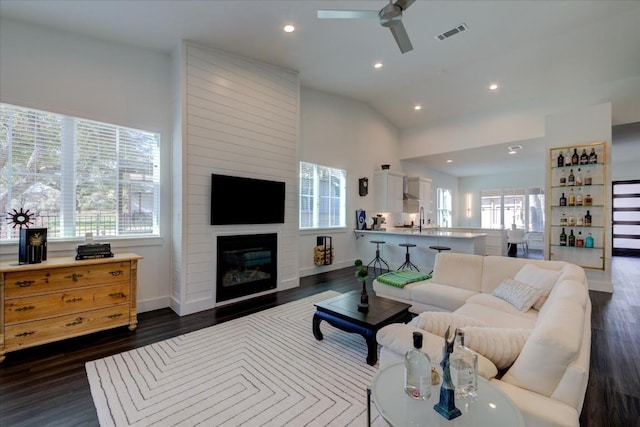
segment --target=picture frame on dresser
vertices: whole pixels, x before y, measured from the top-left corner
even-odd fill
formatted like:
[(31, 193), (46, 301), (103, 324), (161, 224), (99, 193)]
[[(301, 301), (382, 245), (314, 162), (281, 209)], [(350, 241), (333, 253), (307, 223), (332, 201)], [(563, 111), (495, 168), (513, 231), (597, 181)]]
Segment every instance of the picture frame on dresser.
[(549, 148), (550, 160), (548, 174), (548, 197), (550, 208), (548, 244), (548, 259), (566, 261), (588, 269), (605, 270), (605, 262), (606, 226), (607, 222), (606, 147), (605, 142), (596, 142)]

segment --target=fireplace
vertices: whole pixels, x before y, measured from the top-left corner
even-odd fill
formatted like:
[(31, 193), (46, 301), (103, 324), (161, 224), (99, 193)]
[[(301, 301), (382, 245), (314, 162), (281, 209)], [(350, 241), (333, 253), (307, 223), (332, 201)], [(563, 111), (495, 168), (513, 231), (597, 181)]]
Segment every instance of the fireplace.
[(217, 262), (216, 301), (220, 302), (277, 288), (277, 233), (269, 234), (217, 236)]

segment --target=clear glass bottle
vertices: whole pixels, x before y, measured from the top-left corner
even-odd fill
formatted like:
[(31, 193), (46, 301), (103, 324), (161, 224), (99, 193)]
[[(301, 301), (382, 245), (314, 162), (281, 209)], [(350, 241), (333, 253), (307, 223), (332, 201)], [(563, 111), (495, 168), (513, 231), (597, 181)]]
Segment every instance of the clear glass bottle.
[(572, 156), (569, 149), (568, 149), (565, 156), (565, 167), (567, 166), (571, 166), (572, 164)]
[(584, 180), (584, 185), (592, 185), (592, 177), (589, 169), (587, 169), (585, 173)]
[(577, 152), (577, 148), (574, 148), (574, 150), (573, 154), (571, 158), (572, 159), (571, 164), (574, 165), (578, 165), (580, 160), (580, 157)]
[(580, 168), (579, 167), (575, 177), (575, 185), (578, 186), (582, 186), (583, 184), (583, 182), (582, 173)]
[(570, 226), (575, 226), (576, 224), (576, 219), (572, 212), (569, 215), (567, 224)]
[(592, 196), (589, 194), (587, 194), (584, 198), (583, 206), (592, 206), (593, 200)]
[(582, 206), (583, 204), (583, 194), (581, 189), (579, 188), (577, 192), (575, 203), (575, 206)]
[(423, 335), (419, 332), (413, 332), (413, 340), (414, 348), (409, 350), (405, 355), (405, 392), (414, 399), (425, 400), (431, 398), (431, 362), (429, 356), (425, 353), (421, 351), (423, 340)]
[(567, 179), (564, 171), (562, 171), (559, 180), (559, 185), (562, 186), (566, 186), (566, 183)]
[(568, 200), (568, 206), (575, 206), (576, 198), (575, 199), (575, 194), (573, 189), (570, 189)]
[(568, 225), (568, 221), (567, 217), (565, 213), (562, 213), (561, 217), (560, 218), (560, 225), (562, 226), (566, 226)]
[(457, 329), (455, 339), (453, 352), (450, 356), (451, 375), (455, 390), (455, 394), (456, 398), (465, 397), (472, 397), (477, 396), (478, 372), (478, 357), (476, 353), (464, 345), (464, 331)]
[(578, 231), (578, 235), (577, 233), (575, 244), (576, 242), (576, 247), (583, 247), (584, 245), (584, 239), (581, 231)]

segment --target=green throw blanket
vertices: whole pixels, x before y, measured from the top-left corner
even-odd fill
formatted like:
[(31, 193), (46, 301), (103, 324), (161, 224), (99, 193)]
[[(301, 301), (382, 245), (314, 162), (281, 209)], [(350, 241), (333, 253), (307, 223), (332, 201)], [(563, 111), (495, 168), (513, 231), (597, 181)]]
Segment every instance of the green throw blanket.
[(391, 271), (387, 273), (381, 275), (377, 277), (377, 281), (385, 284), (400, 288), (404, 288), (407, 284), (415, 282), (420, 281), (426, 280), (431, 278), (431, 274), (426, 274), (415, 271), (405, 270), (398, 271)]

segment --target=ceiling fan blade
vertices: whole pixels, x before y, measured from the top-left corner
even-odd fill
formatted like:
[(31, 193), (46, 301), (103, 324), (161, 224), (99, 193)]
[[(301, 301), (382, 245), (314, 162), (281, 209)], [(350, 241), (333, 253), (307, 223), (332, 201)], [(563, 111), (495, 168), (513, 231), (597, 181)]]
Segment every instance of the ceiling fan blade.
[(403, 54), (414, 49), (411, 43), (408, 35), (402, 22), (400, 22), (395, 25), (391, 27), (389, 27), (400, 49)]
[(369, 18), (378, 18), (378, 11), (373, 11), (365, 10), (361, 11), (349, 10), (317, 10), (317, 17), (320, 19), (346, 19)]
[(415, 2), (415, 0), (397, 0), (395, 4), (395, 5), (400, 7), (403, 11), (405, 10)]

